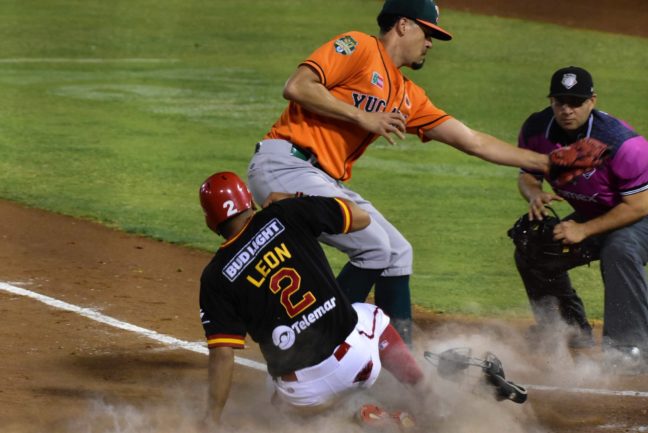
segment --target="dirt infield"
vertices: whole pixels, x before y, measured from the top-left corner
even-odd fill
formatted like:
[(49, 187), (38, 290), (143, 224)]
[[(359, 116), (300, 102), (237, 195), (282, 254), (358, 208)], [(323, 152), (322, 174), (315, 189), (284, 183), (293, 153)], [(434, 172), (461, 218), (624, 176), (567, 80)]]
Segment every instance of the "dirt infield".
[(538, 1), (514, 0), (438, 0), (441, 7), (476, 13), (549, 22), (575, 28), (589, 29), (644, 37), (648, 37), (648, 3), (644, 0), (570, 0), (562, 1), (558, 0)]
[[(0, 389), (0, 431), (13, 433), (44, 432), (195, 432), (195, 422), (204, 409), (206, 354), (179, 347), (178, 340), (202, 346), (202, 330), (198, 320), (197, 297), (198, 277), (210, 254), (121, 233), (92, 223), (0, 201), (0, 274), (4, 282), (0, 287), (0, 297), (3, 385)], [(529, 401), (523, 405), (495, 401), (476, 383), (480, 372), (476, 369), (460, 384), (440, 379), (431, 364), (426, 364), (434, 391), (421, 414), (433, 416), (423, 431), (446, 432), (586, 432), (599, 431), (612, 432), (645, 431), (648, 427), (648, 377), (611, 375), (597, 362), (598, 350), (571, 353), (563, 347), (533, 351), (516, 331), (529, 323), (448, 320), (417, 310), (416, 350), (420, 355), (424, 349), (437, 353), (451, 347), (471, 347), (477, 357), (491, 350), (503, 360), (508, 378), (529, 386)], [(226, 414), (233, 431), (259, 432), (273, 430), (302, 432), (297, 421), (276, 414), (266, 405), (269, 397), (265, 374), (255, 367), (236, 367), (234, 392)], [(365, 399), (420, 411), (421, 402), (409, 402), (406, 392), (386, 374)], [(346, 431), (361, 431), (349, 421), (358, 402), (353, 400), (327, 418), (317, 419), (309, 431), (335, 431), (330, 425), (338, 425)], [(253, 361), (262, 361), (254, 344), (240, 355)], [(172, 341), (152, 339), (149, 331), (177, 339)], [(76, 306), (86, 310), (68, 311)], [(115, 328), (127, 324), (127, 329)]]
[[(211, 254), (121, 233), (95, 224), (0, 201), (0, 311), (2, 319), (0, 334), (2, 385), (0, 389), (0, 433), (116, 432), (195, 432), (195, 423), (204, 410), (206, 355), (191, 349), (202, 345), (203, 337), (198, 315), (197, 287), (200, 274)], [(607, 371), (598, 360), (598, 350), (571, 352), (562, 347), (529, 347), (517, 331), (528, 323), (503, 323), (495, 320), (478, 322), (441, 318), (417, 310), (417, 349), (441, 350), (456, 346), (471, 346), (477, 356), (491, 349), (503, 360), (508, 377), (529, 386), (529, 401), (523, 405), (493, 401), (477, 383), (478, 373), (457, 384), (439, 378), (430, 365), (430, 379), (434, 390), (427, 402), (409, 402), (405, 392), (386, 375), (367, 397), (395, 406), (406, 405), (420, 411), (422, 430), (433, 432), (648, 432), (648, 375), (626, 376)], [(557, 21), (564, 24), (647, 36), (648, 1), (638, 0), (545, 2), (457, 0), (446, 0), (447, 7), (501, 15)], [(304, 431), (297, 421), (271, 411), (267, 404), (269, 394), (265, 374), (254, 367), (236, 366), (232, 399), (227, 407), (228, 431)], [(308, 431), (361, 431), (349, 421), (356, 400), (329, 416), (312, 420)], [(252, 345), (239, 355), (256, 362), (262, 360), (256, 347)], [(180, 348), (183, 342), (201, 344)]]

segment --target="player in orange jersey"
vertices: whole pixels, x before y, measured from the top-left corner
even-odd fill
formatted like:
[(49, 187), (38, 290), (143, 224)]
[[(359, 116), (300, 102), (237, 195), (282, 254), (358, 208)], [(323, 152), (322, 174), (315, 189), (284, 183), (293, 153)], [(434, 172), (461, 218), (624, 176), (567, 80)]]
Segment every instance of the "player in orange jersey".
[(375, 302), (393, 319), (393, 323), (407, 342), (411, 343), (411, 312), (409, 278), (412, 272), (413, 253), (410, 242), (368, 201), (342, 183), (351, 177), (353, 164), (377, 138), (383, 137), (392, 145), (406, 133), (416, 134), (424, 142), (435, 140), (448, 144), (464, 152), (497, 164), (521, 167), (536, 172), (548, 172), (548, 157), (510, 145), (491, 136), (471, 129), (433, 104), (423, 90), (399, 71), (404, 65), (415, 70), (422, 67), (433, 39), (449, 40), (453, 37), (438, 25), (438, 9), (433, 0), (386, 0), (378, 17), (380, 35), (372, 36), (356, 31), (340, 34), (317, 49), (301, 64), (286, 83), (283, 94), (290, 102), (280, 118), (257, 146), (249, 167), (248, 178), (255, 200), (262, 203), (271, 191), (302, 191), (307, 194), (348, 198), (371, 214), (372, 224), (360, 231), (343, 235), (323, 235), (320, 239), (349, 255), (349, 261), (338, 276), (338, 280), (352, 302), (363, 302), (375, 283)]

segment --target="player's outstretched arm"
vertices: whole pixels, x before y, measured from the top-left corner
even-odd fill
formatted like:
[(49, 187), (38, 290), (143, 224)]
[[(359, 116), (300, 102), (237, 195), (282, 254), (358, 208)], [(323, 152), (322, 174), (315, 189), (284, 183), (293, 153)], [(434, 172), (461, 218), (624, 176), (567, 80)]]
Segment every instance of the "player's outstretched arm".
[(334, 97), (320, 81), (319, 76), (309, 67), (302, 64), (285, 83), (283, 94), (284, 98), (297, 103), (307, 110), (323, 116), (352, 123), (359, 126), (368, 131), (386, 138), (391, 144), (395, 144), (392, 133), (401, 139), (405, 138), (405, 120), (401, 113), (367, 112), (359, 109)]
[(217, 347), (210, 349), (209, 353), (208, 370), (208, 397), (207, 414), (205, 422), (206, 425), (215, 425), (219, 423), (223, 409), (228, 398), (231, 387), (234, 363), (234, 349), (230, 347)]
[(427, 138), (448, 144), (466, 153), (496, 164), (523, 168), (530, 171), (548, 173), (549, 169), (549, 156), (514, 146), (485, 133), (473, 130), (461, 122), (455, 119), (451, 119), (438, 126), (425, 132)]
[[(341, 201), (345, 203), (351, 215), (351, 224), (349, 232), (360, 230), (368, 226), (371, 221), (370, 215), (364, 210), (358, 206), (355, 202), (342, 198), (337, 198)], [(271, 192), (266, 199), (262, 207), (265, 208), (274, 202), (290, 198), (294, 198), (303, 196), (303, 193), (295, 193)]]

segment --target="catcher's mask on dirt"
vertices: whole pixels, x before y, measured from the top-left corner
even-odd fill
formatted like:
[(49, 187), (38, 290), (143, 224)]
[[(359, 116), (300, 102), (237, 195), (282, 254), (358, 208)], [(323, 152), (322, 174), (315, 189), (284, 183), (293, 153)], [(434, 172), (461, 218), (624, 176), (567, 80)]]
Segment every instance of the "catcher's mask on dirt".
[(502, 364), (498, 357), (490, 352), (486, 352), (483, 359), (475, 358), (471, 357), (472, 349), (463, 347), (459, 348), (452, 348), (438, 354), (427, 351), (424, 352), (425, 359), (435, 366), (440, 377), (454, 381), (461, 380), (465, 371), (472, 365), (481, 369), (484, 375), (484, 382), (493, 390), (493, 395), (498, 401), (509, 400), (519, 404), (524, 403), (527, 399), (527, 392), (525, 388), (511, 381), (506, 379)]
[(199, 190), (200, 200), (204, 213), (207, 226), (214, 232), (219, 233), (218, 226), (227, 220), (239, 214), (244, 211), (253, 207), (252, 197), (245, 183), (234, 172), (219, 172), (212, 175), (204, 181)]

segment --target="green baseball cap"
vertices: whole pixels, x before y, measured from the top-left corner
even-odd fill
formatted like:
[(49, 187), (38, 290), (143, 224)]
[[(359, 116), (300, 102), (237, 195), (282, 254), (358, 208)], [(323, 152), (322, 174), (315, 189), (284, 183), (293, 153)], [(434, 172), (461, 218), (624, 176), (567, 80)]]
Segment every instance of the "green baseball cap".
[(386, 15), (400, 16), (412, 19), (431, 30), (432, 37), (436, 39), (447, 41), (452, 39), (452, 35), (445, 30), (438, 26), (439, 10), (434, 0), (386, 0), (380, 13), (379, 16)]

